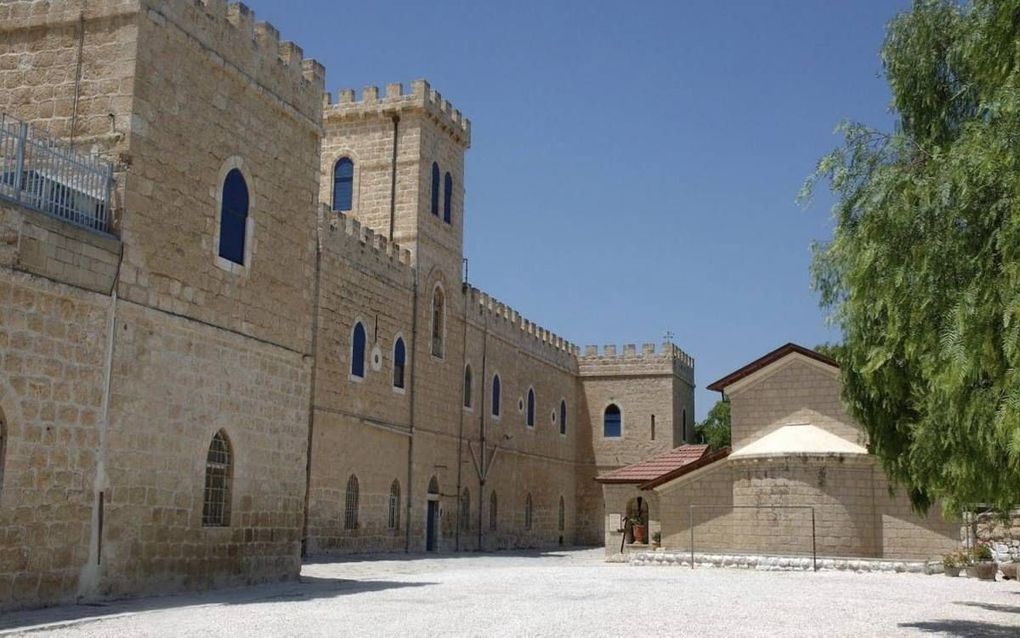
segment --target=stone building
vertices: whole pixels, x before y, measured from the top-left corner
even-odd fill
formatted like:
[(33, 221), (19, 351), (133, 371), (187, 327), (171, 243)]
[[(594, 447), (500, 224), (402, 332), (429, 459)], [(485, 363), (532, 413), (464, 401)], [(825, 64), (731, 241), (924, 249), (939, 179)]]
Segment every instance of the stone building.
[(890, 491), (890, 484), (876, 458), (868, 452), (864, 430), (846, 414), (840, 400), (839, 370), (833, 359), (794, 344), (787, 344), (707, 386), (722, 393), (731, 404), (732, 447), (711, 453), (699, 446), (685, 445), (671, 453), (600, 475), (605, 501), (605, 540), (607, 555), (627, 552), (627, 517), (640, 517), (651, 533), (659, 532), (664, 548), (702, 552), (785, 555), (811, 555), (856, 558), (927, 559), (956, 549), (960, 541), (960, 525), (944, 519), (937, 508), (926, 517), (914, 513), (902, 489)]
[(464, 157), (471, 140), (470, 122), (424, 81), (325, 96), (324, 69), (245, 6), (217, 0), (6, 0), (0, 8), (0, 307), (0, 609), (294, 578), (304, 552), (463, 550), (598, 543), (604, 514), (595, 475), (673, 448), (688, 438), (694, 412), (692, 359), (674, 344), (580, 349), (463, 280)]

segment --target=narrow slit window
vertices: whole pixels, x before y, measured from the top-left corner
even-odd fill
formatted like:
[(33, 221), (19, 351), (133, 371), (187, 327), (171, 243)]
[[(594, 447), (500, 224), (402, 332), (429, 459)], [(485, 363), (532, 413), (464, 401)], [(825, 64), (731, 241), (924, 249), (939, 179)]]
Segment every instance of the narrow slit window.
[(492, 387), (492, 415), (495, 417), (499, 417), (501, 408), (501, 381), (499, 375), (497, 374), (493, 376)]
[(525, 500), (524, 525), (525, 529), (528, 530), (532, 529), (533, 515), (533, 506), (532, 495), (528, 493)]
[(444, 294), (442, 289), (438, 287), (434, 290), (432, 309), (432, 355), (441, 358), (443, 357), (444, 345), (443, 338), (444, 334), (445, 302)]
[(565, 435), (567, 431), (567, 406), (565, 400), (562, 400), (560, 406), (559, 422), (560, 430), (560, 435)]
[(432, 166), (431, 183), (431, 214), (438, 217), (439, 213), (440, 189), (440, 169), (437, 162), (433, 162)]
[(452, 219), (453, 180), (451, 175), (448, 171), (445, 175), (444, 184), (444, 194), (443, 219), (445, 223), (450, 224)]
[(472, 408), (472, 384), (473, 382), (471, 365), (467, 365), (465, 368), (464, 379), (464, 389), (463, 406), (466, 408)]
[(496, 492), (492, 492), (490, 496), (489, 513), (489, 527), (490, 531), (496, 531), (498, 524), (498, 501)]
[(400, 516), (400, 485), (398, 480), (394, 479), (391, 485), (388, 504), (388, 514), (387, 525), (389, 529), (393, 530), (399, 528)]
[(565, 519), (566, 515), (565, 506), (565, 502), (563, 496), (561, 495), (559, 500), (558, 519), (558, 531), (563, 532), (565, 529)]
[(527, 401), (527, 414), (526, 423), (528, 427), (534, 427), (535, 423), (536, 401), (535, 393), (533, 389), (529, 389)]

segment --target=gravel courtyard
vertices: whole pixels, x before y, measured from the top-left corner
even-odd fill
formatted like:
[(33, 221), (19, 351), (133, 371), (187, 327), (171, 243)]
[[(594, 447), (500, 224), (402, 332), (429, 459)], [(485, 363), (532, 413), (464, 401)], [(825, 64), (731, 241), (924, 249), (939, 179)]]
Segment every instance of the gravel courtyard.
[(8, 614), (0, 618), (0, 633), (38, 631), (57, 636), (247, 636), (441, 635), (768, 636), (1020, 636), (1020, 586), (1014, 582), (991, 583), (937, 576), (878, 574), (756, 572), (744, 570), (643, 567), (603, 563), (601, 550), (423, 557), (419, 556), (310, 563), (303, 569), (302, 582), (190, 595), (162, 597), (112, 603), (101, 607), (81, 606)]

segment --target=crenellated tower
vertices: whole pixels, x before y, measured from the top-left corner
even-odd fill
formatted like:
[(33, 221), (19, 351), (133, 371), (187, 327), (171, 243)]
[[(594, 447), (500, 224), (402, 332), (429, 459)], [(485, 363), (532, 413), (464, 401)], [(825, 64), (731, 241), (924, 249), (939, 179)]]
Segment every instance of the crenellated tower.
[(324, 109), (324, 136), (322, 150), (321, 200), (335, 213), (351, 216), (364, 226), (410, 250), (413, 262), (423, 276), (429, 277), (438, 267), (449, 284), (459, 280), (463, 251), (464, 165), (465, 150), (470, 146), (471, 123), (424, 80), (415, 80), (408, 91), (399, 83), (388, 84), (383, 95), (377, 87), (366, 87), (358, 98), (353, 89), (340, 90), (335, 98), (327, 94)]

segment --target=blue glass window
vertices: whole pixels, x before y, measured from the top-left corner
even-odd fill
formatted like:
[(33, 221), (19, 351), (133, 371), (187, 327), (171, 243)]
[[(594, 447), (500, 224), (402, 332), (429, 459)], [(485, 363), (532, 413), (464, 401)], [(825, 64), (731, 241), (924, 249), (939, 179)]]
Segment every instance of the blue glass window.
[(404, 374), (406, 358), (406, 350), (402, 338), (398, 338), (395, 344), (394, 349), (393, 387), (398, 388), (404, 388)]
[(432, 168), (431, 191), (431, 213), (438, 218), (439, 212), (440, 184), (440, 169), (437, 163), (433, 161)]
[(451, 174), (448, 171), (445, 176), (444, 185), (444, 201), (443, 218), (446, 223), (451, 223), (451, 210), (453, 190), (453, 182)]
[(219, 251), (219, 256), (234, 263), (243, 265), (244, 261), (247, 221), (249, 210), (249, 194), (245, 180), (241, 172), (237, 169), (232, 169), (227, 175), (223, 185), (221, 209)]
[(605, 410), (604, 415), (604, 438), (619, 438), (622, 433), (622, 420), (620, 408), (614, 404), (610, 404)]
[(366, 334), (365, 330), (360, 321), (355, 326), (352, 334), (351, 357), (351, 375), (360, 378), (364, 378), (365, 368)]
[(333, 210), (339, 212), (351, 211), (353, 207), (353, 188), (354, 164), (351, 159), (344, 157), (339, 160), (334, 167), (333, 180)]
[(494, 375), (492, 385), (492, 415), (497, 417), (500, 416), (501, 384), (499, 375)]
[(565, 400), (561, 401), (560, 408), (560, 434), (566, 434), (567, 428), (567, 406)]
[(533, 389), (529, 389), (527, 404), (527, 425), (530, 427), (534, 427), (535, 423), (535, 393)]

